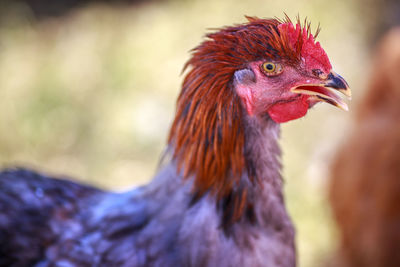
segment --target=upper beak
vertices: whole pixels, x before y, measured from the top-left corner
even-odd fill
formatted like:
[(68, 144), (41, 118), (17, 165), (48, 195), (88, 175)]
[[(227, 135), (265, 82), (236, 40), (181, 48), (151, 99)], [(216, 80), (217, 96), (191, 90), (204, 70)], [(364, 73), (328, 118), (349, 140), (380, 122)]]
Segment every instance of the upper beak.
[(351, 91), (348, 84), (344, 79), (343, 77), (342, 77), (338, 74), (332, 71), (331, 71), (328, 76), (325, 85), (325, 87), (332, 88), (337, 90), (342, 93), (350, 99), (351, 99)]
[(292, 92), (310, 95), (314, 100), (319, 101), (323, 101), (333, 105), (347, 111), (348, 107), (346, 103), (337, 95), (335, 91), (337, 91), (345, 95), (349, 99), (351, 99), (351, 91), (346, 81), (339, 75), (335, 72), (331, 71), (326, 77), (321, 84), (306, 84), (297, 86), (291, 89)]

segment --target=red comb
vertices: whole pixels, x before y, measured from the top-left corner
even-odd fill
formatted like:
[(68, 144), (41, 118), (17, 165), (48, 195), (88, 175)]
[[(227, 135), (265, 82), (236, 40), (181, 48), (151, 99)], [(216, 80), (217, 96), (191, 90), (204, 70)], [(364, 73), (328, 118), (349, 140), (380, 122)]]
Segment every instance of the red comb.
[(302, 27), (298, 22), (295, 29), (294, 25), (290, 22), (278, 25), (279, 32), (287, 35), (288, 39), (292, 46), (295, 50), (299, 49), (302, 59), (304, 59), (306, 69), (311, 70), (316, 69), (320, 69), (325, 72), (329, 72), (332, 67), (330, 63), (329, 59), (326, 53), (322, 48), (319, 42), (315, 42), (313, 35), (309, 31), (309, 27)]

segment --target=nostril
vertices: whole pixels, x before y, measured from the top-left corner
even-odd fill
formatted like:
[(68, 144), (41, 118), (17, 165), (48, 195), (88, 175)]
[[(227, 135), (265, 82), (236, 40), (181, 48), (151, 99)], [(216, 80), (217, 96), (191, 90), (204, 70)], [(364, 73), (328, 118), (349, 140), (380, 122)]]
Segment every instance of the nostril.
[(312, 71), (313, 75), (318, 76), (316, 77), (320, 77), (323, 73), (323, 71), (319, 69), (313, 69)]

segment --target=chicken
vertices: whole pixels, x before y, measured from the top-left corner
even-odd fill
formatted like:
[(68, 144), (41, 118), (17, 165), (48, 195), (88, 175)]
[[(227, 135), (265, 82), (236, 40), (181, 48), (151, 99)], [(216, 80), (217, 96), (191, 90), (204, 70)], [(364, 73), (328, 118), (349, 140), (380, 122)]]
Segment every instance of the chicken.
[(373, 68), (368, 90), (358, 110), (354, 128), (343, 146), (336, 155), (332, 169), (330, 192), (330, 200), (341, 235), (341, 244), (338, 266), (344, 267), (371, 266), (387, 267), (392, 266), (400, 266), (400, 167), (400, 126), (399, 122), (400, 114), (400, 81), (399, 77), (400, 69), (400, 27), (392, 30), (383, 38), (372, 64)]
[(350, 90), (345, 80), (333, 71), (328, 56), (310, 32), (310, 23), (292, 23), (287, 16), (284, 20), (249, 17), (247, 23), (223, 28), (211, 34), (195, 49), (185, 67), (187, 71), (177, 103), (176, 115), (170, 131), (166, 153), (157, 176), (147, 185), (122, 193), (106, 192), (22, 169), (9, 169), (0, 173), (0, 266), (265, 266), (296, 266), (296, 261), (293, 226), (287, 213), (283, 199), (280, 157), (278, 142), (280, 123), (303, 117), (312, 106), (322, 101), (346, 109), (347, 105), (334, 91), (350, 96)]

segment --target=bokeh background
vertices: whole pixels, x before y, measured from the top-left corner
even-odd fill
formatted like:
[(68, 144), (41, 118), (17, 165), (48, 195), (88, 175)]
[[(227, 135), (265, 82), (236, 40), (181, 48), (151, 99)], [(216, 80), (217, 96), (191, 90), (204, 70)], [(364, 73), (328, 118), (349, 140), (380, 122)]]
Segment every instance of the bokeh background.
[(368, 74), (372, 71), (369, 65), (371, 49), (376, 39), (391, 23), (397, 13), (391, 0), (336, 0), (279, 0), (218, 1), (212, 0), (94, 1), (84, 0), (5, 0), (0, 3), (0, 163), (1, 167), (26, 166), (54, 174), (63, 174), (76, 180), (103, 188), (121, 191), (148, 182), (154, 174), (174, 113), (175, 100), (180, 88), (182, 66), (189, 57), (189, 50), (197, 45), (209, 29), (246, 21), (243, 15), (253, 15), (261, 17), (282, 17), (285, 11), (292, 19), (299, 14), (301, 18), (308, 17), (315, 27), (320, 23), (322, 28), (319, 39), (329, 56), (336, 71), (346, 78), (351, 86), (354, 96), (347, 113), (327, 105), (319, 105), (308, 113), (308, 117), (282, 125), (282, 139), (286, 202), (297, 229), (297, 241), (300, 266), (320, 266), (328, 261), (337, 243), (337, 235), (326, 199), (326, 189), (330, 161), (338, 144), (343, 140), (352, 121), (352, 110), (362, 96)]

